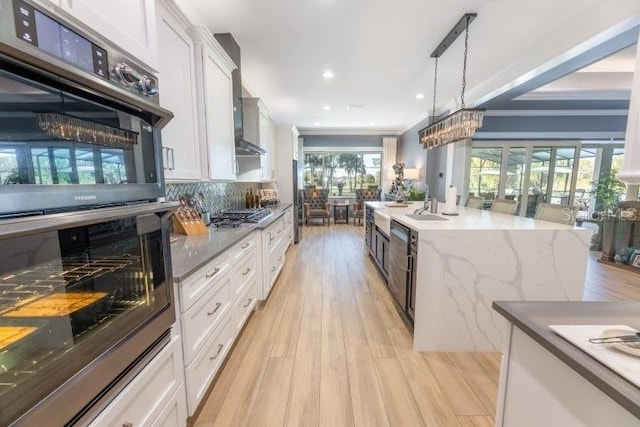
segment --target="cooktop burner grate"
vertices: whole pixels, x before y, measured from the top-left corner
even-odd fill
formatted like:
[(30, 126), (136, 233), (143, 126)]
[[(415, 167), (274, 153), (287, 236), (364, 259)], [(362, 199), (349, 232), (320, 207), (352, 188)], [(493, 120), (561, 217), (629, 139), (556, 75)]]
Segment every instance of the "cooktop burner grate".
[(271, 210), (264, 208), (258, 208), (254, 209), (247, 209), (227, 211), (219, 215), (212, 217), (211, 225), (218, 228), (227, 228), (238, 227), (244, 223), (256, 223), (271, 214)]

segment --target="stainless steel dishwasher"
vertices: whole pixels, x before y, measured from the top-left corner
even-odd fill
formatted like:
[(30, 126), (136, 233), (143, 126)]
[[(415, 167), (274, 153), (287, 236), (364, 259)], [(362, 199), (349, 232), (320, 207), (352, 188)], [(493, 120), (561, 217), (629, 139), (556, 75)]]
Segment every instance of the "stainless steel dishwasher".
[(388, 285), (390, 290), (399, 306), (401, 314), (411, 325), (413, 324), (414, 310), (415, 290), (413, 285), (415, 282), (415, 259), (417, 252), (417, 232), (402, 224), (392, 219), (390, 227), (390, 268)]

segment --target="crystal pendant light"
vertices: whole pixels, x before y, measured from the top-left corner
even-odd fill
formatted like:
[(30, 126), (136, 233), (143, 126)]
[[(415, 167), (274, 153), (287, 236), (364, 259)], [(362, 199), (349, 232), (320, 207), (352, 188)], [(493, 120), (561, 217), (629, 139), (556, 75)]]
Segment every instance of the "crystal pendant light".
[(459, 21), (431, 55), (436, 58), (435, 67), (432, 120), (435, 120), (435, 110), (437, 87), (437, 79), (438, 59), (461, 32), (461, 28), (465, 28), (465, 42), (461, 98), (461, 108), (453, 113), (431, 124), (419, 131), (419, 139), (425, 149), (429, 149), (463, 140), (472, 138), (476, 130), (481, 127), (485, 110), (480, 108), (465, 108), (464, 95), (466, 84), (466, 70), (468, 51), (469, 23), (478, 15), (473, 13), (467, 13)]

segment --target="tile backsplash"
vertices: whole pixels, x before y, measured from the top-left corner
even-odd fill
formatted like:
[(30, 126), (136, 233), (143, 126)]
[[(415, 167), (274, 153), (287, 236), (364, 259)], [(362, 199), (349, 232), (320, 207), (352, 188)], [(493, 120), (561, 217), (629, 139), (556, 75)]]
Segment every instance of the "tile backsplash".
[(227, 210), (245, 208), (245, 194), (248, 188), (252, 188), (254, 193), (261, 188), (261, 184), (257, 183), (241, 182), (195, 182), (191, 183), (166, 183), (166, 199), (170, 201), (178, 200), (179, 196), (184, 195), (188, 197), (196, 193), (201, 193), (204, 197), (204, 209), (214, 214)]

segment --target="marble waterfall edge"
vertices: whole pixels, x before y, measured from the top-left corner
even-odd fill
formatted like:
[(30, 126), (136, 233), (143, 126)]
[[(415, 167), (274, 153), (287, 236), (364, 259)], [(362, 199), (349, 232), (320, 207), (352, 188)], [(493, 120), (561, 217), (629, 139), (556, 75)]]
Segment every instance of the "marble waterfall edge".
[(445, 230), (430, 230), (419, 235), (416, 306), (414, 337), (414, 351), (501, 351), (508, 329), (508, 322), (491, 308), (493, 300), (573, 301), (582, 299), (591, 232), (585, 229), (565, 227), (561, 229)]

